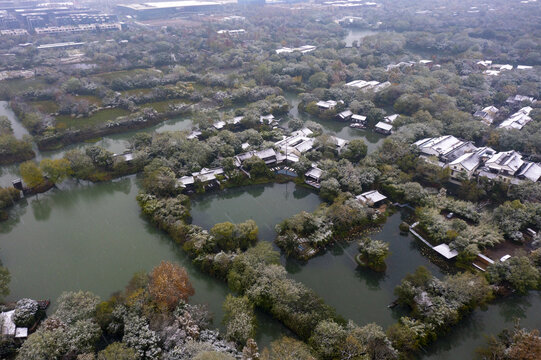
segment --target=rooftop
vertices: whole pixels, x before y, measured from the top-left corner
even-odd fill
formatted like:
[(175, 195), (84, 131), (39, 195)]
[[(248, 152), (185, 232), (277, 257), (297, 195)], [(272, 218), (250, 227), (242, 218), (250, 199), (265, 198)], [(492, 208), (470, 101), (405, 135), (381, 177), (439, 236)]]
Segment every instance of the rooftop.
[(388, 198), (376, 190), (372, 190), (361, 194), (361, 195), (356, 196), (357, 199), (362, 202), (365, 203), (369, 202), (373, 204), (377, 203), (386, 199)]
[(455, 250), (451, 250), (449, 246), (446, 244), (441, 244), (432, 248), (434, 250), (447, 259), (451, 259), (457, 256), (458, 254), (459, 253)]

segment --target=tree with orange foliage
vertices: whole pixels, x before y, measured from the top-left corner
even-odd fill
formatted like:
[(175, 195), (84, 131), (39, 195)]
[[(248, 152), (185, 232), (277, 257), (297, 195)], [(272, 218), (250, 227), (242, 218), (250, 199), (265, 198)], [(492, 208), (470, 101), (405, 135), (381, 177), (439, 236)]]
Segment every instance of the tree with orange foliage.
[(194, 295), (195, 292), (189, 280), (189, 278), (185, 268), (170, 262), (162, 261), (158, 266), (154, 268), (150, 275), (149, 290), (152, 297), (161, 309), (168, 310), (173, 310), (178, 304), (180, 300), (186, 301), (189, 297)]

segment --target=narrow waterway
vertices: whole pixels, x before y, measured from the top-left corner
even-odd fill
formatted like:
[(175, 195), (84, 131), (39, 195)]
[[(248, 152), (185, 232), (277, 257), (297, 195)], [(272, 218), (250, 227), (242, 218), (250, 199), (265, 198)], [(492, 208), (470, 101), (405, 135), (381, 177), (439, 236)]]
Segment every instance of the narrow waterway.
[(10, 122), (13, 130), (14, 135), (17, 139), (21, 139), (25, 135), (29, 135), (29, 132), (27, 130), (18, 119), (13, 111), (9, 105), (9, 101), (0, 101), (0, 116), (6, 116)]

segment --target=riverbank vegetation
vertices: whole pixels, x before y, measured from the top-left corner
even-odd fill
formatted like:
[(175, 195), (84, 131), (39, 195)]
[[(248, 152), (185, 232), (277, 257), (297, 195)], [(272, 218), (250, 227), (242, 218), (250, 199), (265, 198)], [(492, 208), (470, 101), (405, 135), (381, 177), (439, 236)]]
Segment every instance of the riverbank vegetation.
[(498, 360), (525, 359), (536, 359), (541, 357), (541, 339), (539, 335), (539, 329), (529, 330), (521, 327), (518, 321), (512, 329), (506, 329), (495, 336), (489, 338), (487, 346), (478, 351), (479, 355), (484, 358), (488, 358)]
[(27, 136), (23, 137), (23, 139), (18, 139), (14, 136), (12, 127), (10, 122), (6, 116), (0, 116), (0, 165), (3, 165), (21, 162), (34, 158), (35, 154), (32, 148), (31, 138)]

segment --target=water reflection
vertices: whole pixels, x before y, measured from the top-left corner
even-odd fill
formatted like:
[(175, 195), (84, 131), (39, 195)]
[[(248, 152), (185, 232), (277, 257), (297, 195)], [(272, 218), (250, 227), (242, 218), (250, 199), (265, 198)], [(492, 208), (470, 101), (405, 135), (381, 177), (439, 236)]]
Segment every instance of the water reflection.
[(31, 206), (35, 220), (40, 221), (47, 221), (49, 218), (51, 214), (52, 209), (51, 205), (51, 201), (47, 198), (39, 199), (37, 196), (35, 199), (31, 200)]

